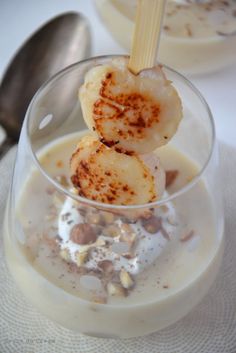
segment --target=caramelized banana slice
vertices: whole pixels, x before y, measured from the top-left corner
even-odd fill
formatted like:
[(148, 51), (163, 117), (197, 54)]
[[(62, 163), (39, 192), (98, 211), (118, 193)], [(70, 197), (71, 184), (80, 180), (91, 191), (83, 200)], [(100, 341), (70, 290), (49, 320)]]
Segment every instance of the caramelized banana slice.
[(144, 70), (138, 75), (132, 74), (127, 67), (127, 59), (123, 58), (115, 59), (108, 65), (102, 65), (94, 67), (86, 74), (84, 83), (79, 92), (79, 96), (84, 118), (86, 123), (90, 129), (97, 133), (100, 140), (109, 147), (113, 146), (119, 152), (134, 152), (140, 154), (150, 152), (167, 143), (175, 133), (182, 117), (182, 108), (180, 99), (175, 89), (165, 77), (163, 72), (160, 66)]
[(73, 154), (71, 160), (71, 179), (73, 184), (79, 191), (80, 195), (99, 202), (121, 205), (135, 205), (148, 203), (157, 200), (162, 194), (164, 189), (165, 183), (164, 173), (158, 159), (155, 155), (155, 172), (153, 176), (150, 168), (144, 164), (144, 160), (134, 155), (128, 155), (119, 153), (103, 144), (92, 135), (87, 135), (80, 140), (76, 150)]

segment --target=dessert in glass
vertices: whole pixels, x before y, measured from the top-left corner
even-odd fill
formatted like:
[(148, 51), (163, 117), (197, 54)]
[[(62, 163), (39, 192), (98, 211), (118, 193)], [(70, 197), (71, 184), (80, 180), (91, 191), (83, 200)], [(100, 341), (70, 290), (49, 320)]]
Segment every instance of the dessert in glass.
[[(178, 71), (187, 74), (198, 74), (218, 70), (229, 65), (234, 63), (236, 52), (236, 4), (234, 0), (229, 0), (225, 1), (219, 0), (168, 0), (166, 3), (165, 15), (163, 23), (163, 28), (159, 51), (159, 61), (172, 67)], [(95, 0), (96, 6), (101, 17), (107, 27), (114, 37), (123, 47), (129, 51), (134, 24), (135, 15), (135, 11), (137, 4), (137, 0)]]
[(126, 338), (148, 334), (172, 324), (188, 313), (206, 294), (218, 272), (223, 250), (223, 215), (219, 185), (218, 156), (213, 119), (210, 111), (202, 96), (190, 82), (170, 68), (160, 66), (142, 71), (139, 75), (133, 75), (127, 68), (127, 56), (105, 56), (85, 60), (62, 71), (42, 86), (33, 99), (27, 112), (22, 131), (18, 149), (12, 185), (7, 205), (4, 232), (6, 256), (11, 273), (23, 293), (42, 313), (57, 323), (71, 330), (97, 337), (117, 337)]

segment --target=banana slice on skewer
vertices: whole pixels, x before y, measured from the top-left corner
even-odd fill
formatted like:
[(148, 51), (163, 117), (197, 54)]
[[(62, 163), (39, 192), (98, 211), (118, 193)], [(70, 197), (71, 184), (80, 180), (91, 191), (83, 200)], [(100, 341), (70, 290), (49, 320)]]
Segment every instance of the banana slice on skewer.
[(106, 146), (112, 147), (119, 152), (134, 152), (138, 154), (148, 153), (167, 143), (175, 133), (182, 118), (182, 108), (181, 101), (175, 89), (166, 78), (160, 66), (144, 70), (140, 74), (135, 75), (130, 72), (127, 67), (127, 59), (123, 58), (113, 59), (110, 64), (97, 66), (93, 68), (86, 74), (84, 83), (80, 89), (79, 96), (85, 122), (88, 126)]
[(136, 155), (130, 155), (119, 153), (103, 144), (95, 137), (91, 135), (86, 135), (79, 142), (76, 150), (71, 157), (71, 179), (73, 184), (78, 190), (80, 195), (92, 200), (104, 203), (123, 205), (134, 205), (145, 204), (156, 200), (160, 198), (165, 188), (165, 174), (160, 164), (158, 157), (153, 154), (141, 157)]

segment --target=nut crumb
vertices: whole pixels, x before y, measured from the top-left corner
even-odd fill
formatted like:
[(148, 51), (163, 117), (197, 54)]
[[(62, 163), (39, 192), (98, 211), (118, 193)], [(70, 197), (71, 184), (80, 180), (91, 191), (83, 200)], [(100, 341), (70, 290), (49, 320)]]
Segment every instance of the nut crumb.
[(108, 260), (103, 260), (99, 262), (98, 263), (98, 268), (102, 270), (105, 273), (110, 274), (114, 272), (114, 267), (112, 261)]
[(87, 260), (88, 259), (88, 255), (89, 255), (88, 251), (79, 251), (81, 252), (77, 252), (76, 255), (76, 262), (78, 267), (82, 266)]
[(92, 224), (101, 225), (102, 223), (102, 219), (99, 213), (92, 212), (94, 213), (89, 213), (86, 215), (86, 219), (87, 223)]
[(105, 211), (101, 211), (101, 215), (103, 219), (106, 224), (111, 224), (115, 221), (115, 217), (113, 213)]
[(167, 170), (165, 174), (166, 174), (166, 183), (165, 187), (168, 188), (174, 183), (179, 173), (179, 171), (177, 170)]
[(66, 176), (64, 175), (60, 175), (55, 178), (57, 182), (61, 184), (61, 186), (65, 187), (65, 188), (69, 186), (70, 185)]
[(161, 218), (153, 216), (149, 217), (151, 218), (146, 219), (142, 219), (142, 225), (145, 230), (149, 233), (154, 234), (160, 231), (162, 227), (162, 222)]
[(180, 237), (180, 241), (183, 242), (189, 241), (193, 237), (195, 233), (194, 230), (191, 230), (191, 231), (185, 234)]
[(111, 237), (115, 237), (120, 236), (121, 232), (118, 226), (116, 225), (109, 225), (103, 229), (103, 234), (106, 236)]
[(129, 289), (134, 286), (134, 281), (131, 276), (126, 270), (122, 269), (121, 269), (119, 277), (120, 277), (120, 281), (122, 285), (125, 289)]
[(56, 163), (56, 165), (58, 168), (62, 168), (63, 167), (63, 163), (62, 160), (58, 160)]
[(161, 233), (163, 237), (169, 241), (170, 241), (170, 237), (169, 233), (164, 229), (166, 228), (161, 227)]
[(95, 296), (97, 297), (93, 297), (92, 300), (94, 303), (101, 304), (106, 304), (107, 302), (107, 298), (102, 296)]
[(66, 262), (70, 262), (71, 261), (70, 254), (68, 250), (69, 249), (63, 249), (60, 251), (60, 255), (64, 261), (65, 260)]
[(84, 223), (82, 224), (77, 224), (74, 226), (73, 227), (70, 234), (70, 240), (77, 244), (84, 245), (90, 244), (95, 242), (97, 238), (97, 236), (94, 230), (91, 225)]
[(131, 246), (132, 246), (136, 239), (136, 234), (132, 227), (131, 228), (130, 224), (124, 223), (121, 226), (121, 232), (122, 232), (120, 237), (120, 241), (122, 241), (126, 242)]
[(120, 285), (119, 284), (110, 282), (111, 283), (108, 283), (107, 287), (107, 291), (110, 296), (119, 296), (124, 297), (128, 295), (126, 294), (128, 294), (126, 289)]

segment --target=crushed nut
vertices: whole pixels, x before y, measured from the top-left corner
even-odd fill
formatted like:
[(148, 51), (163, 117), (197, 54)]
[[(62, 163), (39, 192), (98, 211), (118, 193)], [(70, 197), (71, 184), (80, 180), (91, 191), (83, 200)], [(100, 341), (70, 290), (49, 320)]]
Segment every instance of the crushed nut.
[(92, 224), (98, 225), (102, 224), (102, 218), (99, 213), (95, 213), (93, 212), (94, 213), (89, 213), (86, 215), (86, 219), (87, 223)]
[(102, 270), (105, 273), (110, 274), (114, 272), (114, 267), (112, 261), (108, 260), (105, 260), (98, 262), (98, 268)]
[(182, 242), (185, 242), (189, 240), (193, 237), (195, 233), (194, 230), (191, 230), (191, 231), (186, 234), (185, 233), (182, 237), (181, 235), (180, 241)]
[(100, 236), (97, 240), (95, 245), (98, 246), (105, 246), (106, 245), (106, 241), (102, 238)]
[(107, 291), (110, 296), (119, 296), (123, 297), (127, 296), (127, 290), (123, 287), (120, 285), (119, 284), (110, 282), (110, 283), (107, 284)]
[(120, 277), (120, 281), (122, 285), (125, 289), (128, 289), (134, 286), (134, 282), (131, 276), (126, 270), (122, 269), (121, 270), (119, 276)]
[(171, 216), (170, 214), (167, 218), (168, 223), (174, 226), (177, 226), (177, 222), (175, 217), (173, 214)]
[(101, 215), (105, 223), (106, 224), (110, 224), (114, 223), (115, 219), (115, 217), (113, 213), (104, 211), (101, 211)]
[(106, 304), (107, 302), (107, 298), (103, 296), (96, 296), (92, 298), (92, 300), (94, 303), (101, 304)]
[(55, 236), (51, 237), (50, 238), (48, 233), (44, 233), (42, 237), (42, 240), (51, 248), (55, 250), (59, 250), (58, 247), (58, 240)]
[(164, 238), (169, 241), (170, 241), (170, 237), (169, 233), (164, 229), (166, 228), (161, 227), (161, 233)]
[(38, 252), (40, 244), (40, 237), (36, 234), (31, 234), (30, 236), (26, 238), (25, 245), (26, 247), (30, 249), (30, 256), (31, 254), (34, 259), (38, 254)]
[(77, 252), (76, 255), (76, 262), (78, 267), (81, 266), (87, 261), (89, 253), (87, 252), (89, 251), (79, 251), (81, 252)]
[(57, 207), (55, 208), (59, 208), (63, 205), (62, 204), (65, 200), (65, 199), (64, 195), (61, 194), (57, 192), (58, 193), (54, 193), (53, 198), (53, 202), (52, 200), (53, 204)]
[(95, 242), (97, 238), (96, 232), (94, 230), (89, 224), (85, 223), (81, 224), (78, 224), (74, 226), (73, 227), (70, 234), (70, 241), (71, 239), (74, 243), (82, 245), (90, 244)]
[(49, 195), (52, 195), (56, 190), (56, 188), (52, 186), (48, 186), (46, 189), (46, 193)]
[(169, 206), (164, 205), (160, 206), (160, 207), (163, 213), (164, 211), (164, 213), (168, 212), (169, 208), (167, 207)]
[(161, 218), (154, 216), (152, 216), (148, 219), (142, 219), (142, 225), (145, 230), (149, 233), (154, 234), (160, 231), (162, 227), (162, 222)]
[(166, 176), (166, 188), (170, 187), (175, 181), (179, 173), (179, 171), (177, 170), (169, 170), (165, 172)]
[(62, 186), (66, 188), (70, 185), (66, 176), (64, 175), (60, 175), (55, 178), (57, 182), (61, 184), (61, 186)]
[(129, 260), (134, 258), (135, 256), (135, 254), (130, 253), (128, 254), (122, 254), (123, 257)]
[(121, 235), (121, 232), (118, 226), (116, 225), (109, 225), (106, 227), (104, 227), (103, 231), (103, 235), (110, 237), (116, 237)]
[(65, 260), (66, 262), (70, 262), (71, 260), (70, 254), (68, 249), (63, 249), (60, 251), (60, 255), (64, 261)]
[(45, 215), (45, 220), (50, 221), (58, 217), (57, 207), (56, 209), (55, 205), (51, 205), (49, 208), (49, 213)]
[(136, 234), (133, 229), (129, 224), (125, 223), (121, 225), (121, 235), (120, 240), (129, 243), (131, 245), (133, 244), (136, 238)]
[(45, 220), (49, 222), (55, 220), (57, 218), (57, 214), (53, 213), (50, 213), (45, 216)]

